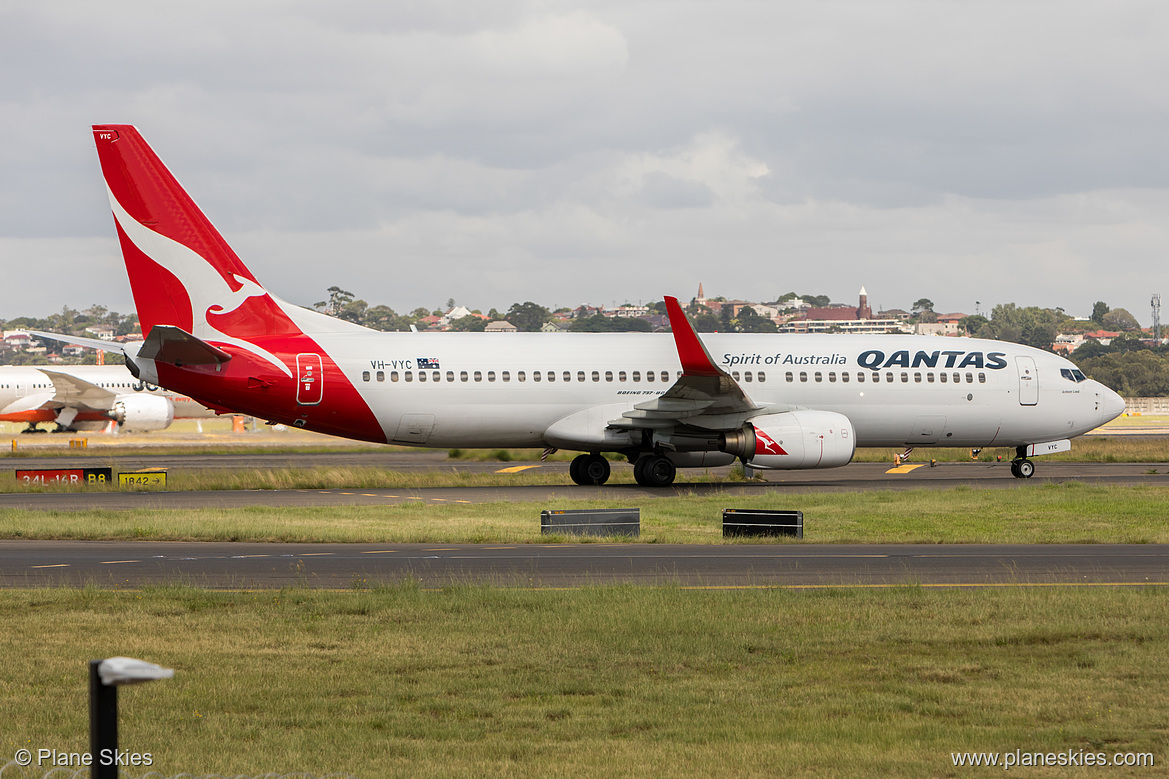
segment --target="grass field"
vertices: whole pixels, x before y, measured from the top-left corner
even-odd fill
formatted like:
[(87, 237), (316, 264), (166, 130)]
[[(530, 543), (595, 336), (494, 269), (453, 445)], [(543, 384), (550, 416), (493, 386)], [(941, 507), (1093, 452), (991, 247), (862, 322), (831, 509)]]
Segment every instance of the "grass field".
[[(1058, 485), (1025, 485), (1012, 489), (979, 490), (962, 486), (955, 489), (801, 494), (771, 492), (755, 496), (695, 495), (639, 500), (642, 520), (641, 543), (721, 543), (721, 511), (728, 507), (803, 510), (807, 543), (1169, 543), (1169, 486), (1095, 486), (1072, 482)], [(0, 538), (287, 541), (310, 542), (544, 543), (557, 539), (539, 535), (540, 509), (613, 508), (613, 501), (593, 502), (571, 499), (572, 489), (565, 487), (565, 498), (541, 503), (488, 503), (471, 505), (417, 501), (385, 506), (336, 506), (325, 509), (269, 507), (188, 510), (144, 509), (128, 511), (0, 511)]]
[(952, 751), (1151, 752), (1158, 767), (1085, 772), (1111, 776), (1165, 774), (1169, 750), (1169, 590), (1108, 588), (969, 590), (700, 591), (623, 587), (555, 591), (479, 588), (424, 591), (408, 585), (371, 591), (223, 593), (173, 587), (145, 591), (43, 590), (5, 592), (0, 598), (0, 710), (5, 713), (0, 755), (22, 748), (85, 751), (87, 659), (125, 653), (177, 669), (175, 679), (121, 691), (121, 747), (154, 754), (153, 770), (166, 774), (348, 771), (359, 776), (963, 776), (981, 773), (953, 767)]

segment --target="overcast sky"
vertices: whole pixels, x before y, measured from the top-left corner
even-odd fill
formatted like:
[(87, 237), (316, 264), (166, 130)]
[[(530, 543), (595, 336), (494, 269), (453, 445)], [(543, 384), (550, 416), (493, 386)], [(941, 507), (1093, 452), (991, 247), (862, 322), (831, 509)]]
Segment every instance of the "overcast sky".
[(270, 292), (310, 306), (333, 284), (401, 311), (456, 302), (486, 311), (529, 299), (551, 307), (693, 297), (701, 281), (708, 295), (767, 301), (793, 289), (851, 302), (864, 284), (874, 306), (905, 308), (927, 296), (940, 312), (985, 310), (1006, 301), (1089, 314), (1096, 299), (1127, 309), (1147, 326), (1151, 293), (1169, 290), (1169, 4), (1162, 2), (1055, 0), (795, 0), (670, 2), (367, 2), (49, 0), (35, 3), (0, 2), (0, 256), (5, 280), (1, 319), (97, 304), (128, 313), (132, 305), (89, 127), (93, 123), (134, 123)]

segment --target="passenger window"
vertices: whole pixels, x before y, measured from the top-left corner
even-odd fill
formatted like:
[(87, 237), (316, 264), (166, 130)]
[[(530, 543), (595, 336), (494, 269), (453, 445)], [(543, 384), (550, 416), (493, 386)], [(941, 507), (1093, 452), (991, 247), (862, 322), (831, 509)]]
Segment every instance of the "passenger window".
[(384, 382), (385, 378), (385, 374), (384, 371), (377, 371), (376, 376), (376, 380), (379, 382)]
[(482, 371), (474, 371), (473, 377), (475, 382), (482, 382)]
[(880, 376), (879, 372), (873, 372), (872, 375), (872, 382), (875, 383), (879, 383), (880, 381)]
[(632, 374), (632, 381), (635, 382), (640, 382), (640, 371), (633, 371)]
[(829, 372), (828, 375), (828, 380), (831, 384), (836, 382), (836, 373), (834, 372)]
[(494, 371), (487, 371), (487, 378), (488, 382), (494, 382), (496, 379), (496, 375)]
[(844, 383), (848, 383), (850, 380), (850, 374), (846, 371), (841, 373), (841, 381)]
[(815, 372), (814, 374), (814, 378), (815, 382), (822, 382), (823, 378), (821, 372)]
[(460, 371), (460, 382), (467, 382), (469, 378), (467, 371)]
[(627, 379), (627, 375), (625, 371), (620, 371), (618, 375), (618, 380), (624, 383)]
[(652, 370), (646, 372), (646, 378), (647, 382), (653, 382), (655, 379), (655, 374)]
[(983, 383), (982, 384), (986, 383), (986, 374), (981, 372), (978, 375), (978, 377), (979, 383)]
[(520, 383), (526, 381), (526, 375), (524, 371), (517, 371), (517, 379)]
[(894, 382), (894, 373), (890, 371), (886, 373), (886, 382), (890, 383)]
[(533, 371), (533, 375), (532, 377), (534, 381), (538, 382), (542, 380), (541, 372), (537, 371)]
[(792, 372), (789, 371), (785, 373), (785, 377), (786, 381), (790, 383), (794, 381), (794, 376)]
[(959, 373), (955, 372), (952, 377), (953, 383), (960, 383), (961, 381), (961, 377)]
[(800, 372), (799, 377), (800, 382), (807, 382), (808, 378), (807, 377), (807, 373), (805, 372)]
[(364, 371), (362, 374), (362, 380), (368, 383), (371, 379), (371, 375), (369, 371)]
[(451, 382), (455, 381), (453, 371), (448, 371), (446, 374), (446, 381)]
[(434, 382), (439, 382), (441, 379), (441, 375), (439, 371), (434, 371), (432, 375), (432, 378)]
[(427, 380), (427, 375), (424, 371), (419, 371), (418, 376), (418, 380), (421, 382), (426, 382)]
[(738, 371), (732, 371), (732, 377), (735, 381), (739, 381), (741, 377)]
[(965, 374), (966, 382), (967, 383), (973, 383), (973, 374), (969, 372)]
[(600, 376), (599, 372), (595, 371), (592, 371), (591, 376), (593, 382), (599, 382), (600, 380)]
[(939, 374), (939, 378), (941, 383), (947, 383), (947, 376), (944, 372)]
[(397, 371), (391, 371), (390, 378), (391, 382), (399, 382), (399, 375)]
[(576, 379), (580, 382), (582, 382), (586, 381), (586, 377), (585, 372), (581, 371), (578, 371), (578, 375), (577, 373), (578, 379)]
[(765, 372), (761, 371), (757, 373), (757, 382), (766, 382), (766, 376)]
[(571, 382), (571, 371), (564, 371), (562, 377), (564, 382)]
[(548, 371), (547, 374), (547, 381), (552, 382), (556, 381), (554, 380), (556, 375), (554, 371)]
[(666, 382), (670, 381), (669, 380), (669, 375), (668, 371), (661, 371), (661, 381)]
[(613, 380), (613, 375), (612, 371), (606, 371), (605, 374), (605, 381), (608, 382), (612, 382)]
[(926, 374), (926, 377), (927, 383), (934, 383), (935, 379), (935, 375), (931, 372), (930, 372)]
[(408, 382), (412, 382), (413, 380), (413, 375), (411, 371), (407, 371), (404, 373), (405, 381)]
[(915, 383), (921, 383), (922, 381), (922, 374), (919, 372), (915, 372), (914, 375), (914, 379)]
[(865, 379), (865, 374), (862, 372), (858, 372), (857, 377), (858, 383), (864, 383)]
[(510, 382), (510, 371), (501, 371), (500, 375), (501, 381), (506, 382)]
[(750, 371), (746, 371), (745, 373), (744, 371), (744, 379), (747, 383), (752, 381), (752, 374)]

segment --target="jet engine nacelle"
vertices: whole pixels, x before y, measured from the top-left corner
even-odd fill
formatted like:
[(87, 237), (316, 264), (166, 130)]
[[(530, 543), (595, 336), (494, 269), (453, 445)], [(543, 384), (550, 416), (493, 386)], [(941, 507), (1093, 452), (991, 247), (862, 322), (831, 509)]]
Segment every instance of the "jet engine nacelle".
[(166, 429), (174, 419), (174, 406), (170, 398), (155, 395), (118, 396), (110, 416), (128, 431), (150, 431)]
[(737, 431), (725, 434), (721, 450), (745, 459), (747, 465), (754, 468), (779, 470), (839, 467), (849, 464), (855, 452), (855, 433), (849, 418), (837, 413), (813, 410), (800, 410), (763, 417)]

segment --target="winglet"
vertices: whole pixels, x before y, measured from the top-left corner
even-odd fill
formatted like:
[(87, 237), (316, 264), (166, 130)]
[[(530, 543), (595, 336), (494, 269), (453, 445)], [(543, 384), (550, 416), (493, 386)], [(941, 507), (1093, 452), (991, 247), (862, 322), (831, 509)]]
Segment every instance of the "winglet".
[(685, 375), (714, 377), (727, 375), (714, 362), (675, 297), (668, 296), (664, 298), (679, 357)]

